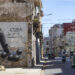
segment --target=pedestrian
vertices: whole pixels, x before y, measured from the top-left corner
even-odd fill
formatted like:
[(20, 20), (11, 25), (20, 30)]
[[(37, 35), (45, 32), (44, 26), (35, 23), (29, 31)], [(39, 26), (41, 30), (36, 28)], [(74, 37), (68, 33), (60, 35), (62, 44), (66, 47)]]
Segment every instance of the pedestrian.
[(66, 53), (65, 50), (62, 54), (62, 62), (64, 62), (65, 64), (66, 60)]

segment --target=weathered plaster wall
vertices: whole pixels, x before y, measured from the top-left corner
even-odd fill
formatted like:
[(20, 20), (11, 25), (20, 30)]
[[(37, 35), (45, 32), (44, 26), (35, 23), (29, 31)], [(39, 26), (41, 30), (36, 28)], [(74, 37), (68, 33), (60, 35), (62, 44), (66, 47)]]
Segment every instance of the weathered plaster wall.
[[(11, 2), (7, 1), (7, 2), (4, 0), (1, 1), (3, 2), (0, 2), (0, 22), (15, 22), (13, 23), (18, 22), (28, 22), (32, 21), (33, 8), (33, 4), (27, 3), (28, 4), (24, 3), (14, 3), (16, 2), (13, 3), (10, 1)], [(0, 56), (0, 65), (4, 65), (6, 67), (25, 67), (29, 65), (30, 67), (31, 65), (31, 63), (32, 55), (30, 50), (32, 50), (32, 45), (31, 47), (32, 39), (32, 31), (29, 35), (29, 32), (28, 32), (29, 28), (29, 27), (27, 27), (28, 29), (27, 31), (25, 34), (23, 32), (24, 36), (26, 33), (28, 33), (28, 38), (27, 44), (26, 42), (25, 44), (26, 48), (24, 49), (22, 54), (20, 60), (17, 62), (8, 61), (6, 57), (6, 59), (2, 59)], [(11, 49), (9, 50), (15, 51), (18, 49), (13, 47), (12, 47), (8, 47)], [(31, 27), (33, 26), (30, 26), (30, 28)], [(8, 41), (10, 42), (9, 39)], [(25, 29), (26, 32), (26, 28)], [(31, 40), (31, 42), (29, 41)], [(28, 24), (27, 25), (29, 26)], [(18, 44), (18, 41), (17, 42)], [(29, 43), (30, 42), (30, 45)]]

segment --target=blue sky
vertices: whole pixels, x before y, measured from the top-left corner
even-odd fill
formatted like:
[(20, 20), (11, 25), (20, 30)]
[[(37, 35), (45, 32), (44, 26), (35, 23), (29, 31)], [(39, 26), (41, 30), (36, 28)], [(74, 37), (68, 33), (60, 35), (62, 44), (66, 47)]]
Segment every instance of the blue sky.
[[(42, 11), (43, 9), (44, 15), (42, 19), (42, 21), (43, 29), (42, 29), (44, 36), (48, 36), (48, 30), (55, 24), (61, 24), (65, 22), (72, 22), (73, 19), (75, 19), (75, 0), (42, 0), (43, 6)], [(47, 16), (45, 15), (49, 14), (52, 13), (52, 15)]]

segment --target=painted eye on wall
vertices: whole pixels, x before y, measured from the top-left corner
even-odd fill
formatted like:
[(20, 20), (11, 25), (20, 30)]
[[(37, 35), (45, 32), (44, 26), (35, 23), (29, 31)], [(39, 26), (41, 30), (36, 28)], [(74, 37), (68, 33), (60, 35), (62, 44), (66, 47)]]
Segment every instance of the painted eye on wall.
[(8, 56), (8, 60), (11, 61), (16, 62), (17, 60), (18, 62), (20, 58), (19, 55), (12, 55), (12, 54)]
[(15, 55), (14, 57), (14, 61), (19, 61), (20, 58), (19, 55)]
[(17, 50), (16, 53), (17, 55), (21, 55), (22, 54), (22, 50)]
[(1, 57), (4, 58), (8, 57), (7, 56), (7, 54), (8, 53), (5, 52), (1, 53)]
[(13, 61), (13, 55), (11, 53), (8, 57), (8, 59), (9, 61)]

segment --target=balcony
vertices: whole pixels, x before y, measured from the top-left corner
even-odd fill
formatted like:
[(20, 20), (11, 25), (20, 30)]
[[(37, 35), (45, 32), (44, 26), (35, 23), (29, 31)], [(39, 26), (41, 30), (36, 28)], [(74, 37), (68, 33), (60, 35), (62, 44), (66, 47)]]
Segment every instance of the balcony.
[(65, 46), (69, 46), (69, 44), (67, 43), (65, 43)]
[(38, 16), (35, 16), (33, 22), (33, 30), (36, 30), (39, 26), (39, 22), (40, 24)]
[(39, 16), (35, 16), (33, 21), (34, 23), (38, 23), (40, 21), (39, 18), (40, 20)]
[(36, 6), (40, 6), (42, 9), (42, 4), (41, 0), (34, 0), (34, 3)]
[(44, 15), (42, 10), (40, 10), (40, 16), (43, 17)]
[(42, 39), (43, 37), (43, 36), (42, 32), (37, 32), (36, 35), (36, 37)]

